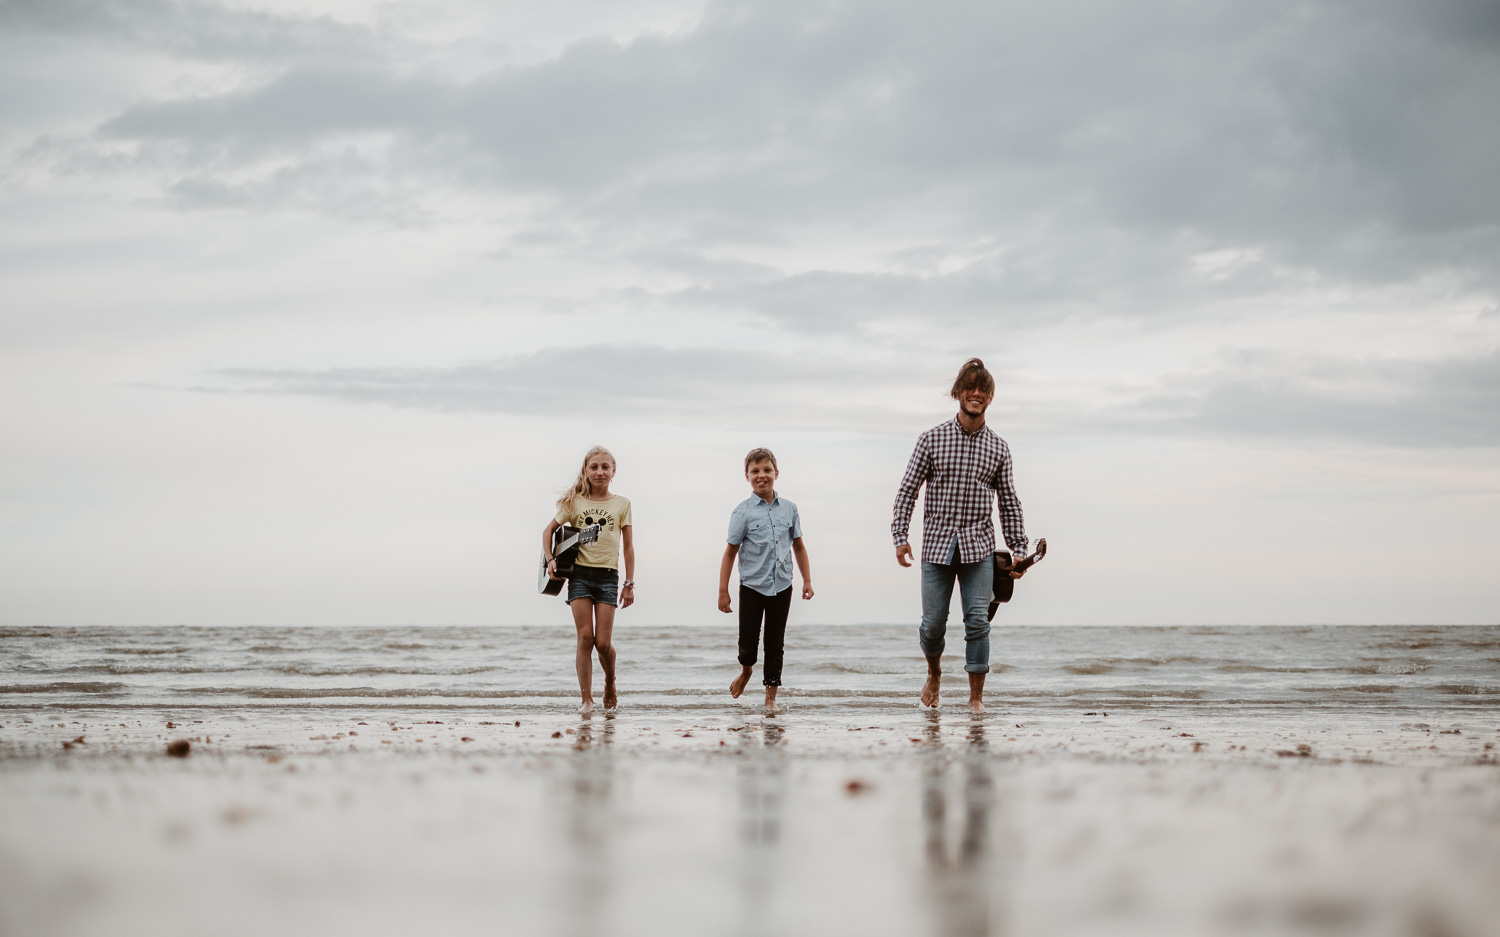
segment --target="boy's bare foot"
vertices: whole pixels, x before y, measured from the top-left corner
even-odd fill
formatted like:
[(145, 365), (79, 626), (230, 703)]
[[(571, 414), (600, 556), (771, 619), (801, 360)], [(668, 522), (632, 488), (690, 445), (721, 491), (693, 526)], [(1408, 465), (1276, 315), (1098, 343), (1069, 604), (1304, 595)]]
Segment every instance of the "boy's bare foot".
[(617, 708), (618, 704), (617, 693), (615, 685), (612, 681), (607, 681), (604, 691), (603, 698), (603, 705), (606, 710), (613, 710)]
[(588, 716), (592, 714), (594, 704), (591, 699), (586, 699), (581, 702), (578, 708), (578, 713), (584, 716)]
[(730, 689), (732, 698), (737, 698), (741, 696), (752, 674), (752, 668), (747, 666), (742, 666), (742, 672), (731, 684)]
[(981, 699), (970, 699), (968, 705), (971, 714), (978, 715), (985, 714), (987, 711)]
[(940, 693), (941, 673), (930, 671), (921, 692), (921, 701), (923, 706), (935, 707), (939, 704)]
[(778, 686), (766, 686), (765, 691), (765, 699), (764, 703), (766, 708), (771, 711), (775, 711), (778, 707), (776, 702)]

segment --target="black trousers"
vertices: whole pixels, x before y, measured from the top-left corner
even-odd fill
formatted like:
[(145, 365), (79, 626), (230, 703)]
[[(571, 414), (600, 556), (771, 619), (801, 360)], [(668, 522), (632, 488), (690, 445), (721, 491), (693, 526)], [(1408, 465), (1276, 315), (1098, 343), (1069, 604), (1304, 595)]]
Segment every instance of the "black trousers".
[(773, 596), (767, 596), (741, 584), (740, 593), (738, 660), (743, 667), (756, 664), (762, 619), (765, 623), (765, 662), (763, 683), (767, 686), (781, 686), (785, 634), (792, 595), (792, 586)]

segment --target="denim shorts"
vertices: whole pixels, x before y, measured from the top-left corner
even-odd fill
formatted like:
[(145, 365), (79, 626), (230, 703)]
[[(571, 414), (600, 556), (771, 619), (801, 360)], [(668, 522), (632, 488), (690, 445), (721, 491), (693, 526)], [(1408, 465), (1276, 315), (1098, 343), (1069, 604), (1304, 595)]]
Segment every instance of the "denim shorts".
[(582, 598), (590, 599), (597, 604), (618, 606), (618, 571), (613, 568), (603, 568), (575, 565), (571, 576), (568, 581), (568, 602)]

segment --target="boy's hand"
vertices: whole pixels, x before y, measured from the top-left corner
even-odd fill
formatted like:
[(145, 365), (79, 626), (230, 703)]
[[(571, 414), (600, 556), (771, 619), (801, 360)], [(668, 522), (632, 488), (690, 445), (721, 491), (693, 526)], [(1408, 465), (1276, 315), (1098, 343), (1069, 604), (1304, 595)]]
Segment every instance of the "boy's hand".
[(722, 591), (719, 593), (718, 604), (719, 610), (724, 613), (732, 613), (731, 599), (728, 591)]
[(804, 582), (801, 599), (808, 600), (814, 596), (814, 591), (810, 583)]

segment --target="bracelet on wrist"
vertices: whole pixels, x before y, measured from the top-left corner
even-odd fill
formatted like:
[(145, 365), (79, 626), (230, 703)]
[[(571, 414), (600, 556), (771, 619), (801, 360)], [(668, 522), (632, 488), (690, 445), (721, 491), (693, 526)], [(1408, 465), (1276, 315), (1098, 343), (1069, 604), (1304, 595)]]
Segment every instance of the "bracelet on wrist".
[(633, 580), (626, 580), (622, 582), (622, 587), (633, 587), (635, 584)]

